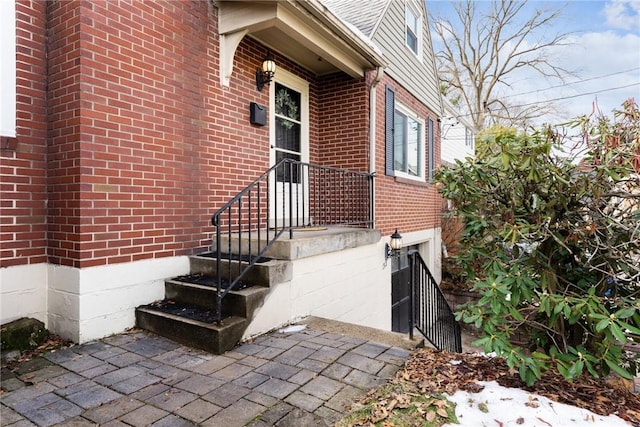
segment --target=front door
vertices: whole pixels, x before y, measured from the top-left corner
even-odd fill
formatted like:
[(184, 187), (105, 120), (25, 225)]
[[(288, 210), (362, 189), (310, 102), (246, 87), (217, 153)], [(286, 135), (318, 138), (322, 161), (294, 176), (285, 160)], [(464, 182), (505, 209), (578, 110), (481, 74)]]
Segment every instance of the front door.
[[(272, 166), (286, 158), (305, 163), (309, 163), (309, 117), (308, 82), (294, 75), (283, 70), (278, 70), (275, 80), (270, 86), (270, 109), (273, 113), (270, 117), (270, 160)], [(270, 218), (272, 218), (272, 226), (282, 227), (290, 224), (290, 217), (293, 225), (305, 225), (299, 223), (300, 212), (307, 212), (308, 206), (305, 175), (305, 170), (297, 168), (280, 168), (276, 171), (275, 176), (271, 183), (271, 195)]]

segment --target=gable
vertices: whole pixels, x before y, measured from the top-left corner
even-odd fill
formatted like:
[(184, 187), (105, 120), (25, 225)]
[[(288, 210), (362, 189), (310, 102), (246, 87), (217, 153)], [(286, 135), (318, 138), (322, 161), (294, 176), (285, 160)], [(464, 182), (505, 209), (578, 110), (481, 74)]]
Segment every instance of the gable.
[[(424, 3), (419, 0), (390, 1), (390, 2), (372, 36), (373, 42), (381, 49), (382, 53), (388, 64), (384, 72), (401, 84), (434, 112), (441, 112), (441, 103), (439, 89), (439, 83), (436, 72), (434, 55), (428, 25), (428, 19)], [(420, 10), (422, 18), (421, 34), (420, 55), (416, 56), (405, 43), (405, 5), (410, 1), (415, 10)]]

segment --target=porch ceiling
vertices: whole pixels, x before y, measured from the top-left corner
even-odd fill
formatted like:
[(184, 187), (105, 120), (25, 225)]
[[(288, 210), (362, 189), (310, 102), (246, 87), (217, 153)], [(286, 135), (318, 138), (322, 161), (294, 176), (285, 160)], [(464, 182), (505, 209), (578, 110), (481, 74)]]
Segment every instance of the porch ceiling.
[(340, 70), (355, 78), (364, 76), (366, 71), (385, 65), (382, 55), (378, 51), (351, 28), (332, 14), (317, 0), (300, 2), (288, 0), (284, 1), (218, 1), (221, 54), (221, 79), (223, 85), (228, 86), (233, 69), (233, 58), (237, 47), (243, 37), (248, 35), (313, 72), (318, 76)]

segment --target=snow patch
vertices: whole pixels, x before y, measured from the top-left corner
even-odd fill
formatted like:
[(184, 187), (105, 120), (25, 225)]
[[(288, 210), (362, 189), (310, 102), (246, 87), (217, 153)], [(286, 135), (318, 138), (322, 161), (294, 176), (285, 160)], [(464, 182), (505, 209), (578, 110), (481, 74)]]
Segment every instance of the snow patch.
[(605, 416), (596, 414), (586, 409), (556, 402), (545, 397), (516, 388), (506, 388), (493, 381), (487, 382), (479, 380), (478, 384), (485, 386), (481, 392), (475, 393), (459, 390), (452, 396), (446, 395), (447, 399), (456, 404), (456, 415), (460, 424), (447, 424), (442, 427), (480, 427), (484, 426), (521, 427), (566, 427), (570, 426), (607, 427), (629, 427), (628, 423), (615, 415)]

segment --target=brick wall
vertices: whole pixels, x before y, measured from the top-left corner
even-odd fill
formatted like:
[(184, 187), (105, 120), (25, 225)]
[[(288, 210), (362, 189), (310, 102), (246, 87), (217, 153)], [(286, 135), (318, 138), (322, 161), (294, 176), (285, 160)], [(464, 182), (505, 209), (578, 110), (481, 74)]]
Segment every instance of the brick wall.
[(46, 261), (46, 92), (45, 33), (46, 3), (41, 1), (29, 1), (19, 0), (16, 5), (16, 42), (17, 65), (16, 69), (17, 121), (17, 137), (0, 141), (0, 233), (0, 267), (7, 267), (15, 265), (41, 263)]
[[(440, 214), (442, 201), (437, 191), (436, 186), (430, 183), (420, 182), (385, 175), (385, 85), (389, 85), (395, 90), (396, 100), (413, 110), (425, 119), (425, 151), (428, 150), (427, 118), (431, 118), (434, 124), (435, 154), (435, 167), (440, 165), (440, 134), (437, 114), (429, 109), (389, 77), (385, 76), (376, 87), (376, 107), (378, 120), (376, 126), (376, 227), (382, 230), (382, 235), (389, 235), (397, 228), (401, 233), (433, 228), (440, 226)], [(427, 170), (428, 153), (424, 152), (425, 170)], [(371, 72), (368, 78), (372, 78)]]
[(57, 263), (70, 264), (72, 259), (77, 259), (81, 249), (80, 234), (81, 230), (80, 217), (80, 177), (83, 170), (89, 172), (86, 164), (82, 164), (81, 153), (81, 131), (87, 124), (86, 119), (81, 117), (81, 89), (80, 72), (82, 68), (81, 59), (81, 46), (82, 42), (78, 29), (86, 26), (86, 22), (81, 22), (82, 2), (48, 2), (48, 28), (48, 143), (47, 161), (48, 171), (48, 216), (47, 221), (49, 252), (50, 260)]
[(369, 166), (369, 136), (368, 91), (365, 79), (354, 79), (342, 73), (338, 73), (320, 79), (320, 132), (318, 144), (320, 164), (364, 172), (368, 172)]
[(123, 2), (51, 3), (50, 19), (53, 23), (51, 47), (51, 101), (50, 192), (52, 198), (50, 221), (51, 262), (81, 267), (200, 252), (208, 246), (210, 214), (268, 166), (268, 131), (248, 124), (248, 101), (266, 102), (267, 94), (256, 92), (252, 76), (264, 50), (250, 41), (243, 42), (237, 51), (235, 69), (230, 88), (222, 89), (219, 83), (217, 25), (216, 11), (209, 2)]
[[(206, 250), (211, 234), (210, 215), (269, 166), (269, 127), (250, 126), (248, 107), (250, 101), (268, 105), (268, 90), (255, 90), (255, 71), (267, 49), (252, 39), (244, 38), (236, 52), (230, 88), (221, 88), (218, 65), (217, 10), (211, 2), (135, 1), (84, 2), (34, 2), (18, 0), (18, 135), (15, 150), (3, 151), (1, 159), (2, 187), (2, 266), (46, 262), (77, 267), (84, 267), (195, 253)], [(362, 79), (351, 79), (340, 73), (317, 78), (287, 59), (275, 54), (278, 69), (286, 69), (310, 82), (310, 162), (361, 170), (368, 170), (368, 89), (373, 73)], [(384, 81), (377, 86), (377, 226), (387, 235), (396, 227), (406, 232), (435, 226), (437, 216), (430, 212), (439, 206), (434, 188), (384, 176)], [(398, 99), (411, 106), (414, 101), (396, 84)], [(415, 109), (436, 120), (434, 114), (417, 105)]]
[[(376, 87), (376, 115), (376, 228), (381, 229), (384, 236), (390, 234), (397, 228), (402, 232), (408, 232), (434, 228), (440, 226), (440, 207), (442, 202), (436, 188), (433, 184), (420, 183), (406, 179), (385, 176), (384, 110), (385, 100), (385, 84), (391, 85), (396, 91), (396, 100), (416, 111), (422, 118), (431, 118), (434, 124), (435, 152), (436, 167), (440, 160), (440, 138), (437, 114), (430, 110), (398, 84), (387, 76)], [(319, 78), (320, 94), (320, 124), (319, 155), (322, 164), (362, 171), (369, 171), (369, 115), (368, 111), (369, 99), (369, 89), (376, 71), (371, 71), (362, 79), (352, 79), (343, 74), (337, 74)], [(428, 153), (425, 153), (425, 170), (427, 169)]]
[[(268, 90), (255, 90), (255, 71), (267, 49), (248, 37), (242, 41), (236, 52), (230, 88), (220, 87), (218, 62), (217, 9), (209, 2), (31, 2), (18, 0), (18, 32), (19, 72), (18, 105), (19, 126), (16, 151), (2, 157), (3, 195), (2, 266), (44, 261), (77, 267), (85, 267), (206, 251), (212, 230), (209, 216), (269, 166), (269, 128), (249, 125), (248, 106), (251, 101), (268, 105)], [(278, 66), (310, 81), (310, 140), (319, 140), (317, 83), (314, 76), (290, 61), (275, 54)], [(48, 26), (48, 64), (44, 61), (45, 30)], [(317, 147), (311, 149), (312, 161), (320, 161)]]

